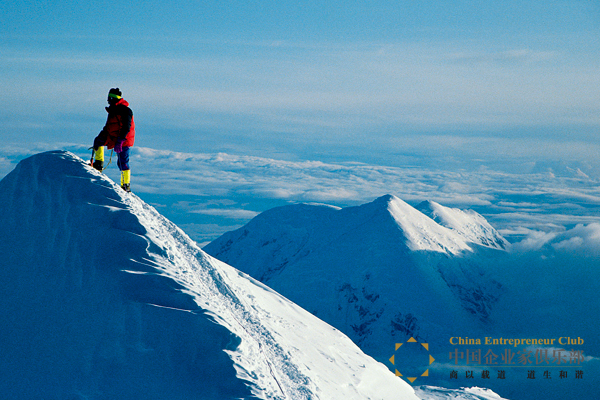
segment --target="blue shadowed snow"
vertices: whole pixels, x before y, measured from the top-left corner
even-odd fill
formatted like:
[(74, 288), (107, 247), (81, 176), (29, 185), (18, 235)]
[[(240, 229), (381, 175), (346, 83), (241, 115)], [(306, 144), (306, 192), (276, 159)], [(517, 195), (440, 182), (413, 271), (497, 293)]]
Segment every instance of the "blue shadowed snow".
[[(318, 204), (298, 204), (274, 208), (258, 215), (243, 227), (227, 233), (204, 247), (207, 252), (258, 279), (345, 333), (367, 353), (395, 370), (396, 366), (388, 361), (394, 350), (393, 343), (404, 343), (412, 337), (429, 344), (429, 351), (437, 361), (431, 365), (427, 380), (417, 383), (454, 388), (470, 385), (484, 386), (511, 400), (547, 399), (594, 398), (596, 378), (600, 372), (597, 317), (600, 313), (599, 291), (600, 227), (597, 223), (577, 226), (557, 235), (540, 239), (540, 244), (527, 242), (511, 245), (479, 213), (446, 207), (431, 201), (413, 207), (394, 196), (387, 195), (357, 207), (340, 208)], [(485, 338), (554, 339), (553, 346), (485, 346)], [(485, 364), (485, 355), (489, 350), (500, 359), (510, 349), (519, 361), (506, 367), (507, 379), (497, 379), (497, 370), (504, 368), (502, 362)], [(424, 398), (469, 398), (461, 391), (431, 389)], [(482, 345), (453, 345), (450, 337), (477, 338)], [(466, 364), (467, 352), (482, 351), (483, 362)], [(582, 338), (585, 343), (575, 346), (558, 342), (561, 337)], [(448, 355), (456, 349), (463, 354), (463, 361), (455, 363)], [(569, 381), (558, 377), (567, 360)], [(402, 346), (404, 357), (411, 359), (420, 355), (407, 353), (407, 346)], [(528, 369), (537, 371), (537, 380), (527, 378)], [(578, 351), (584, 351), (585, 361), (571, 357)], [(465, 379), (466, 371), (473, 371), (477, 379)], [(583, 379), (575, 377), (575, 370), (583, 371)], [(484, 369), (491, 375), (490, 379), (481, 378)], [(547, 364), (539, 355), (551, 354)], [(456, 371), (459, 377), (451, 380), (450, 371)], [(543, 379), (545, 370), (555, 379)], [(530, 355), (529, 363), (520, 357)]]
[(126, 206), (109, 182), (82, 167), (80, 163), (66, 153), (52, 152), (26, 159), (0, 183), (0, 222), (0, 253), (2, 257), (0, 272), (0, 315), (1, 324), (0, 387), (5, 399), (102, 399), (109, 398), (170, 399), (180, 398), (218, 399), (250, 397), (250, 391), (236, 376), (232, 361), (221, 349), (234, 348), (239, 339), (204, 315), (190, 296), (181, 292), (181, 287), (168, 277), (160, 276), (152, 266), (140, 264), (148, 246), (144, 228)]
[(273, 399), (417, 399), (412, 388), (364, 353), (342, 333), (241, 272), (206, 255), (186, 234), (134, 195), (125, 193), (117, 185), (70, 153), (54, 151), (27, 158), (0, 182), (0, 260), (0, 349), (0, 389), (4, 398), (15, 399)]

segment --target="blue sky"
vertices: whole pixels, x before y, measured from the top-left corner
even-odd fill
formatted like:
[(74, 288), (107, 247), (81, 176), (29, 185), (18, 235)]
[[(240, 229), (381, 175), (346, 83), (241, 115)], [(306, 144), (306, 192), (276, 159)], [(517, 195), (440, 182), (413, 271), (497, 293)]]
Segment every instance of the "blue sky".
[(133, 1), (129, 2), (2, 1), (0, 81), (12, 98), (0, 112), (0, 128), (7, 144), (69, 142), (88, 143), (104, 124), (104, 98), (109, 87), (120, 86), (135, 112), (139, 146), (180, 151), (222, 151), (280, 158), (380, 162), (385, 164), (428, 163), (434, 158), (444, 167), (545, 159), (594, 162), (600, 115), (599, 29), (600, 5), (593, 1), (435, 1), (413, 2), (395, 1), (359, 2), (219, 1), (185, 2)]

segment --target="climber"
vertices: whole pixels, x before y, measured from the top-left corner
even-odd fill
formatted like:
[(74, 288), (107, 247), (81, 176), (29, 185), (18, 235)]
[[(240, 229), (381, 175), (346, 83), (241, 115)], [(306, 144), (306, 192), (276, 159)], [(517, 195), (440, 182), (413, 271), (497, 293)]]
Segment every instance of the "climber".
[(119, 88), (110, 88), (108, 95), (108, 100), (109, 106), (105, 108), (108, 113), (107, 121), (102, 130), (94, 140), (93, 148), (94, 152), (93, 162), (92, 166), (101, 172), (104, 168), (104, 146), (115, 151), (118, 157), (117, 163), (121, 174), (121, 186), (125, 191), (130, 192), (130, 168), (129, 164), (130, 148), (134, 145), (135, 133), (135, 125), (132, 111), (129, 107), (129, 103), (122, 98), (122, 94)]

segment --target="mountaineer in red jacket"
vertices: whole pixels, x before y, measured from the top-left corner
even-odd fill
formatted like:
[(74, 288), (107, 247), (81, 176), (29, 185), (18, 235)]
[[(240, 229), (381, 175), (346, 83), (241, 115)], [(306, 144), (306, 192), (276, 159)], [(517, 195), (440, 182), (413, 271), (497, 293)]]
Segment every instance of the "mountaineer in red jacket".
[(108, 113), (106, 124), (102, 130), (94, 140), (94, 158), (93, 167), (102, 172), (104, 164), (104, 145), (109, 149), (114, 149), (118, 156), (118, 166), (121, 173), (121, 186), (125, 191), (130, 192), (130, 181), (129, 150), (134, 145), (135, 133), (135, 127), (132, 110), (129, 108), (129, 104), (126, 100), (122, 98), (122, 94), (119, 88), (110, 88), (108, 95), (108, 100), (109, 106), (105, 108)]

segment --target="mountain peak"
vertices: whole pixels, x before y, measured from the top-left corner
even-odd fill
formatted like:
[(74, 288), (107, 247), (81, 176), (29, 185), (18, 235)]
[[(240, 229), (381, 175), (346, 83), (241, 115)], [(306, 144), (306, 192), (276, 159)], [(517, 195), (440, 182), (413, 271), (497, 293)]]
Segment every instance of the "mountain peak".
[(469, 242), (486, 247), (500, 250), (504, 250), (510, 245), (489, 223), (483, 216), (472, 210), (464, 210), (442, 206), (441, 204), (429, 200), (423, 202), (416, 206), (416, 209), (429, 217), (438, 224), (455, 232)]
[(458, 254), (463, 251), (470, 251), (471, 249), (466, 241), (460, 236), (437, 223), (429, 217), (399, 198), (388, 194), (377, 199), (372, 203), (384, 206), (399, 228), (406, 240), (405, 243), (411, 251), (432, 251), (444, 253)]
[(500, 250), (506, 249), (510, 244), (495, 230), (483, 216), (471, 210), (464, 210), (446, 207), (434, 201), (426, 200), (414, 207), (394, 195), (387, 194), (362, 207), (376, 206), (379, 211), (384, 210), (392, 217), (406, 238), (406, 245), (413, 251), (432, 251), (455, 254), (465, 251), (472, 251), (470, 244), (474, 244)]
[(382, 204), (387, 204), (395, 200), (400, 200), (399, 198), (394, 195), (388, 194), (381, 196), (373, 201), (373, 203)]
[(384, 195), (364, 205), (339, 209), (321, 206), (293, 205), (272, 209), (260, 214), (243, 227), (225, 234), (203, 248), (210, 254), (238, 268), (275, 289), (346, 333), (372, 355), (381, 356), (387, 351), (383, 346), (401, 336), (438, 335), (449, 326), (485, 321), (501, 290), (476, 263), (478, 252), (461, 233), (443, 226), (396, 196)]
[(0, 372), (8, 386), (0, 386), (10, 398), (36, 398), (41, 393), (51, 398), (233, 399), (238, 398), (275, 399), (332, 399), (417, 399), (411, 387), (364, 353), (343, 334), (257, 281), (204, 253), (185, 233), (133, 194), (123, 192), (119, 186), (71, 153), (57, 151), (36, 155), (22, 161), (0, 184), (0, 254), (4, 255), (0, 272), (0, 321), (4, 321), (0, 339), (4, 349), (0, 356)]

